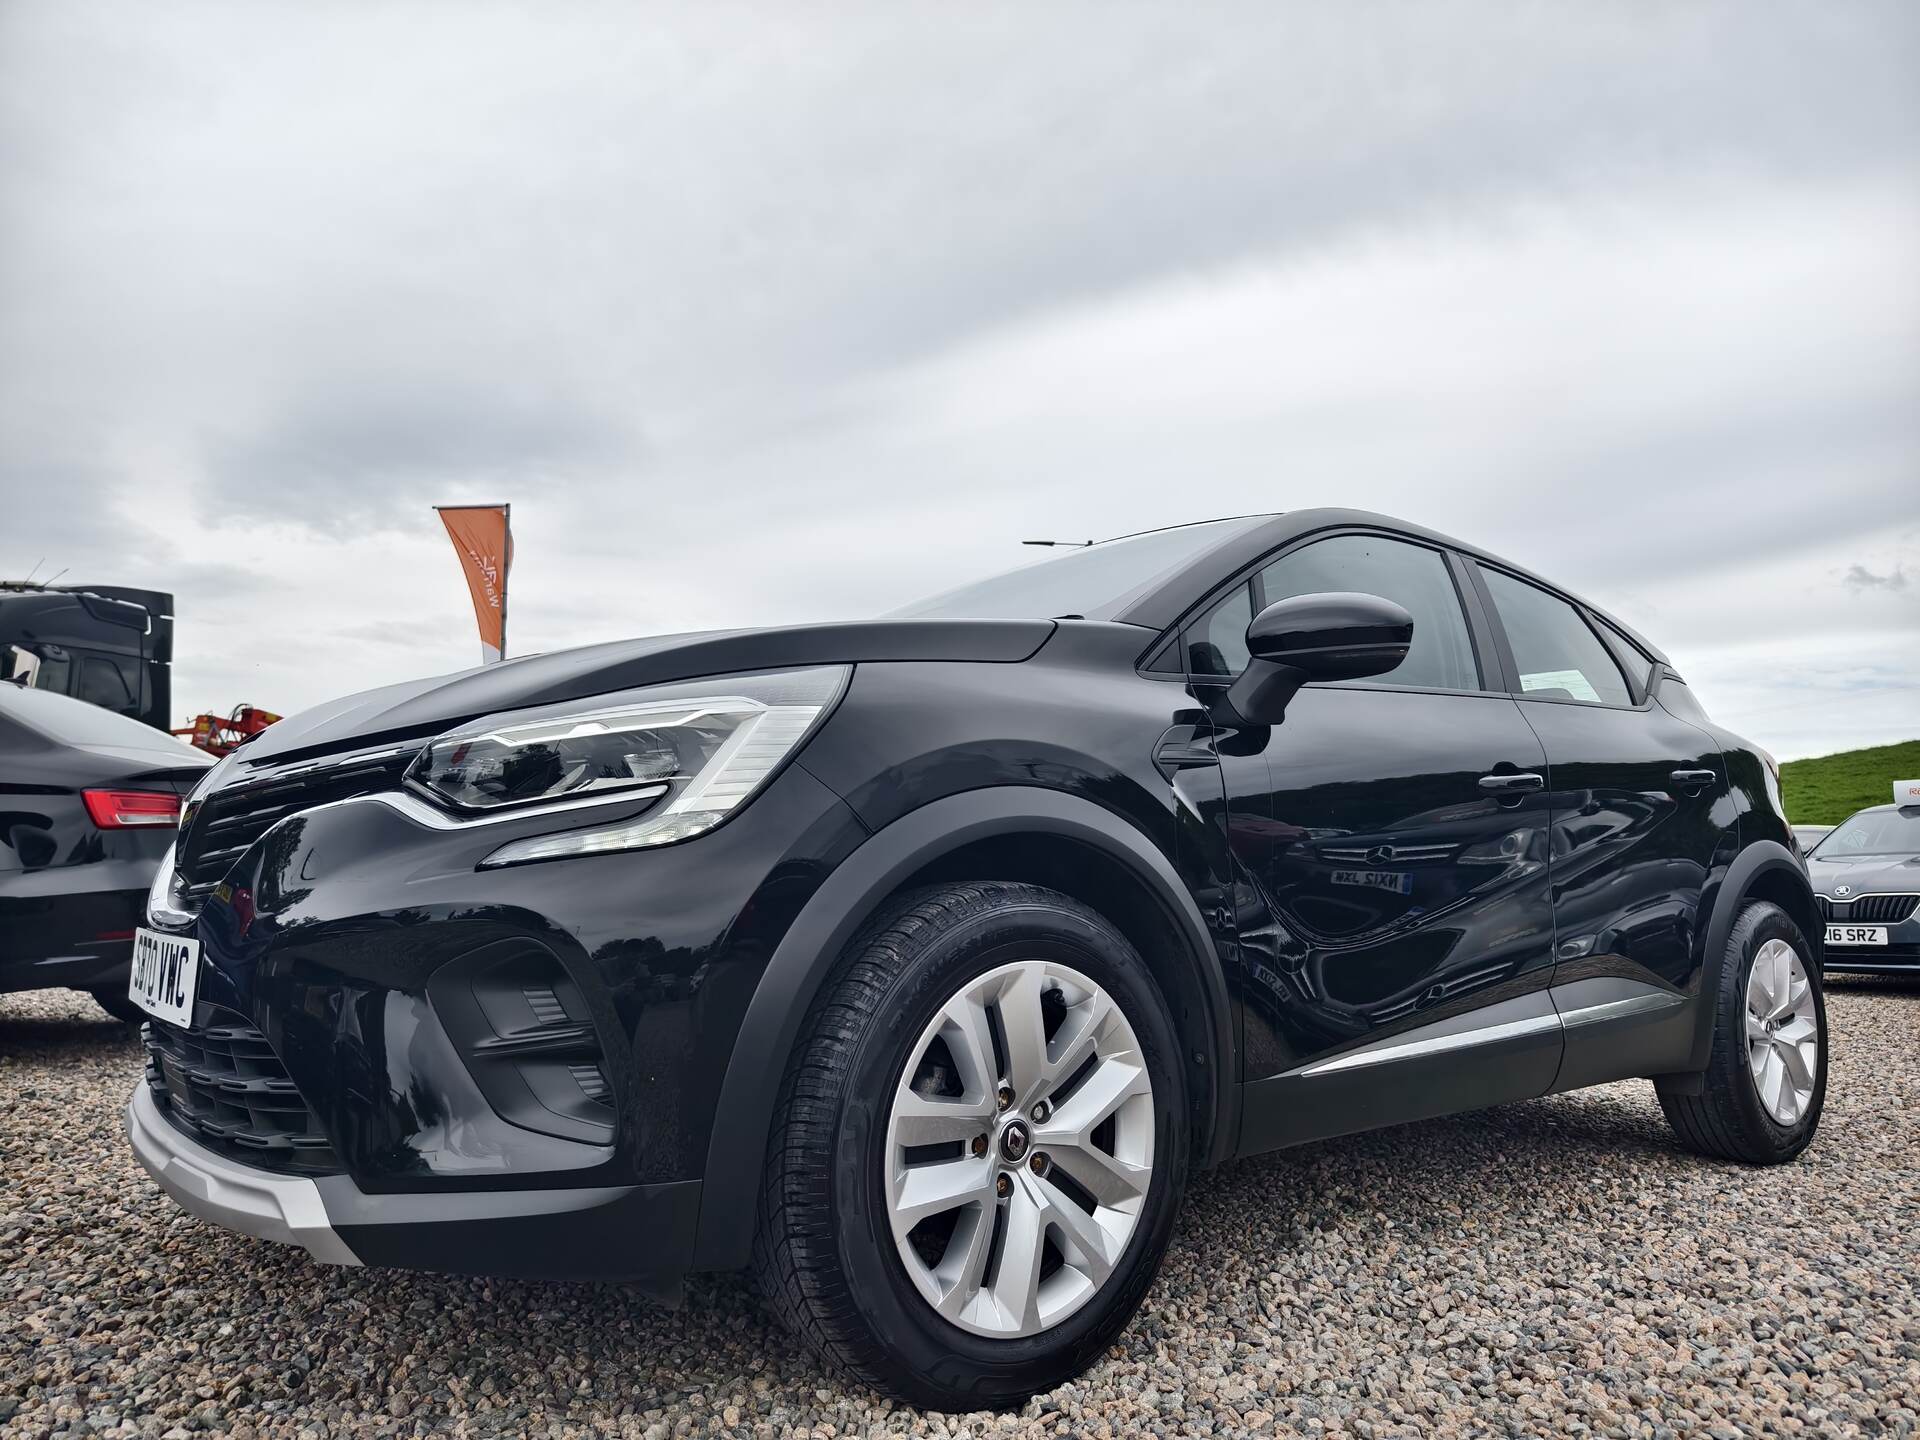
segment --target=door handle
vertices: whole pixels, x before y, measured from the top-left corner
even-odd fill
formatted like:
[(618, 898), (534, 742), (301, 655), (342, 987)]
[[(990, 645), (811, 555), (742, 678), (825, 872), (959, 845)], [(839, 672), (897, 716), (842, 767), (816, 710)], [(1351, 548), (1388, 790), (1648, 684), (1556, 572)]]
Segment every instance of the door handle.
[(1483, 792), (1496, 795), (1514, 795), (1526, 792), (1537, 792), (1545, 787), (1545, 779), (1541, 774), (1530, 772), (1506, 774), (1489, 774), (1479, 778), (1478, 785)]
[(1698, 769), (1680, 768), (1671, 772), (1670, 779), (1674, 784), (1683, 788), (1699, 788), (1714, 783), (1718, 777), (1715, 771), (1708, 769)]

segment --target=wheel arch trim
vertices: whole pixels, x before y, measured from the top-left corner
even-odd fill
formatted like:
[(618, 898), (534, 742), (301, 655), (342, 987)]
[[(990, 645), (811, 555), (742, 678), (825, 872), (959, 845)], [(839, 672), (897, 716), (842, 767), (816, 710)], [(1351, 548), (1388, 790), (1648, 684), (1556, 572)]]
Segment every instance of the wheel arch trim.
[(795, 918), (768, 961), (736, 1036), (716, 1103), (703, 1180), (701, 1213), (693, 1269), (740, 1269), (750, 1257), (767, 1143), (781, 1080), (811, 1004), (850, 942), (879, 906), (917, 872), (964, 847), (1001, 836), (1046, 835), (1087, 845), (1128, 869), (1161, 905), (1173, 930), (1186, 940), (1186, 957), (1205, 1002), (1211, 1045), (1205, 1067), (1213, 1082), (1215, 1122), (1207, 1162), (1229, 1155), (1237, 1131), (1239, 1088), (1230, 999), (1225, 976), (1200, 909), (1168, 859), (1133, 825), (1090, 800), (1061, 791), (1032, 786), (995, 786), (947, 796), (914, 810), (874, 834), (835, 868)]
[(1705, 932), (1705, 944), (1690, 1070), (1705, 1070), (1711, 1050), (1715, 996), (1726, 957), (1726, 946), (1741, 908), (1752, 898), (1768, 898), (1755, 892), (1783, 884), (1803, 906), (1804, 915), (1788, 913), (1801, 928), (1814, 953), (1809, 957), (1817, 969), (1823, 966), (1823, 935), (1818, 922), (1812, 887), (1803, 865), (1786, 847), (1773, 840), (1758, 840), (1744, 847), (1734, 858), (1719, 888)]

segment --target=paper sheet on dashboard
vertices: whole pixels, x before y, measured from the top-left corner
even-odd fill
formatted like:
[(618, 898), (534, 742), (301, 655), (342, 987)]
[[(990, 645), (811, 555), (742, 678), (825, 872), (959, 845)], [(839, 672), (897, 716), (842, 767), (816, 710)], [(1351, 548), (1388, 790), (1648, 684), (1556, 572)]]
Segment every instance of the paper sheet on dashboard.
[(1599, 704), (1601, 697), (1582, 672), (1576, 669), (1567, 670), (1525, 673), (1520, 676), (1523, 691), (1563, 690), (1577, 699)]

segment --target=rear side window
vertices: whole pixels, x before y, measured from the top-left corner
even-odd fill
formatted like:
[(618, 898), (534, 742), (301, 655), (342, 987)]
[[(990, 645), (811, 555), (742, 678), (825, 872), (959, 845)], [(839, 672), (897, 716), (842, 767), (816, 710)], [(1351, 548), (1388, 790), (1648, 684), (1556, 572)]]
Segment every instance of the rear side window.
[(1481, 568), (1513, 653), (1522, 694), (1538, 698), (1623, 706), (1634, 704), (1632, 693), (1612, 655), (1575, 607), (1551, 593), (1499, 571)]
[(1598, 619), (1598, 627), (1601, 638), (1611, 651), (1615, 660), (1626, 675), (1636, 700), (1644, 695), (1649, 687), (1654, 662), (1637, 645), (1604, 619)]

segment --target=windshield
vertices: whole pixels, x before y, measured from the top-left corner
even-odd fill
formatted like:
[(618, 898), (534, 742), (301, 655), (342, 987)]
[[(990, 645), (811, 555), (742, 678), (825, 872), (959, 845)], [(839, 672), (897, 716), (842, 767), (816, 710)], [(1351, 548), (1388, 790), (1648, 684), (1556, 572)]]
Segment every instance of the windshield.
[(1108, 619), (1166, 574), (1211, 547), (1270, 518), (1253, 516), (1173, 527), (1051, 553), (1043, 560), (933, 597), (892, 613), (898, 618), (1042, 619), (1057, 618)]
[(1920, 808), (1862, 812), (1851, 817), (1827, 835), (1809, 856), (1828, 859), (1867, 855), (1890, 856), (1920, 856)]

